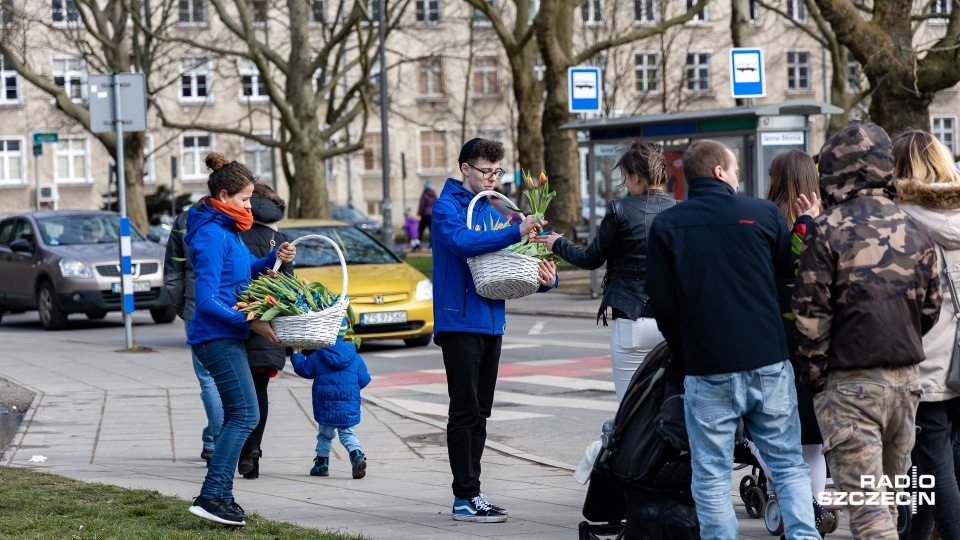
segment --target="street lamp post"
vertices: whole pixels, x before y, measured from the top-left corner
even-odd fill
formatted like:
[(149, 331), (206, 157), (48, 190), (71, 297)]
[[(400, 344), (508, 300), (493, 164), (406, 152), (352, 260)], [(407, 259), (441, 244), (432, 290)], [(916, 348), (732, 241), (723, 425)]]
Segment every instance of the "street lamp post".
[(381, 234), (383, 243), (388, 249), (393, 250), (394, 246), (394, 237), (392, 227), (392, 202), (390, 196), (390, 161), (388, 123), (388, 106), (386, 76), (385, 37), (385, 0), (374, 0), (379, 3), (378, 20), (380, 42), (379, 47), (379, 54), (380, 74), (379, 81), (381, 125), (382, 157), (381, 155), (383, 192), (382, 209), (383, 222)]

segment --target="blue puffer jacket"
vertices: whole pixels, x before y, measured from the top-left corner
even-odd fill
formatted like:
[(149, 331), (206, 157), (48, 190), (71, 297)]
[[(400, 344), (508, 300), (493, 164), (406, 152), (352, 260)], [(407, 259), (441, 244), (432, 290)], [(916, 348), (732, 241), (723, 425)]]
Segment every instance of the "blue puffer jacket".
[(292, 354), (291, 359), (295, 372), (303, 378), (313, 379), (312, 392), (314, 416), (319, 425), (335, 427), (350, 427), (359, 424), (361, 411), (360, 391), (370, 383), (371, 379), (366, 366), (353, 344), (339, 338), (333, 346), (314, 351), (308, 358), (301, 353)]
[(216, 339), (226, 338), (245, 340), (248, 336), (250, 325), (243, 314), (232, 309), (237, 300), (236, 295), (250, 282), (251, 278), (272, 267), (276, 260), (276, 249), (262, 259), (253, 258), (235, 227), (235, 219), (209, 206), (204, 205), (200, 209), (192, 207), (188, 210), (187, 229), (184, 240), (189, 249), (189, 256), (194, 268), (195, 286), (195, 310), (189, 329), (187, 344), (193, 345)]
[[(475, 195), (465, 188), (462, 181), (450, 178), (446, 183), (433, 208), (431, 228), (431, 237), (433, 242), (434, 332), (458, 332), (503, 335), (505, 328), (505, 302), (501, 300), (492, 300), (481, 297), (477, 293), (466, 259), (505, 248), (521, 240), (519, 223), (499, 230), (482, 231), (468, 230), (466, 220), (467, 207)], [(485, 197), (474, 206), (473, 225), (487, 223), (491, 218), (496, 223), (505, 221), (504, 217), (490, 205)], [(558, 281), (551, 287), (540, 286), (539, 292), (544, 292), (556, 286)]]

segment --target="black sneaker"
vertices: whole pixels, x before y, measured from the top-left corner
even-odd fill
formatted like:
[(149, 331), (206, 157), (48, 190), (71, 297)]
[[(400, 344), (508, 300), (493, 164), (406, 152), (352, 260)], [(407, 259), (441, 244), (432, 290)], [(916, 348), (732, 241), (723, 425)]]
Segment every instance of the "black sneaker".
[(208, 468), (214, 451), (215, 450), (207, 448), (203, 448), (201, 453), (200, 458), (206, 462), (206, 465)]
[(318, 455), (314, 459), (314, 466), (310, 470), (309, 474), (312, 476), (329, 476), (329, 457), (322, 457)]
[[(226, 504), (221, 498), (209, 499), (197, 497), (189, 510), (193, 514), (204, 519), (218, 523), (231, 526), (246, 526), (245, 517), (242, 513), (238, 513), (233, 506), (235, 503)], [(242, 511), (237, 504), (236, 508)]]
[(478, 497), (482, 500), (492, 509), (505, 515), (508, 515), (508, 511), (504, 508), (492, 504), (487, 501), (481, 492)]
[(242, 475), (246, 475), (254, 471), (255, 463), (260, 457), (260, 452), (257, 450), (253, 450), (238, 462), (238, 472)]
[(477, 496), (470, 499), (465, 499), (455, 498), (452, 513), (453, 520), (486, 523), (498, 523), (507, 521), (508, 516), (500, 511), (493, 509), (481, 496)]
[(366, 461), (365, 456), (361, 450), (355, 450), (350, 452), (349, 456), (352, 468), (352, 475), (353, 479), (361, 479), (365, 476), (367, 464)]
[(245, 512), (243, 508), (234, 500), (226, 505), (237, 514), (245, 519)]

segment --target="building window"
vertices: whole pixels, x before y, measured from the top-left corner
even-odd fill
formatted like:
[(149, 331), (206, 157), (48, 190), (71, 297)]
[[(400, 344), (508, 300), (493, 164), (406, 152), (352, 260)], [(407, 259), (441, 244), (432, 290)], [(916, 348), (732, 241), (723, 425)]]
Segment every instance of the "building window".
[(52, 74), (55, 85), (65, 92), (71, 100), (78, 102), (82, 100), (85, 95), (84, 80), (84, 61), (79, 58), (54, 58)]
[(193, 57), (181, 59), (181, 84), (180, 97), (181, 101), (206, 101), (210, 96), (211, 63), (209, 58), (203, 57)]
[(14, 0), (0, 0), (0, 21), (3, 25), (8, 26), (14, 23)]
[(416, 0), (416, 19), (418, 23), (439, 23), (441, 19), (440, 0)]
[(0, 184), (22, 184), (26, 181), (23, 175), (23, 169), (24, 157), (22, 147), (23, 147), (21, 139), (0, 139)]
[(55, 145), (55, 182), (86, 182), (88, 178), (87, 171), (88, 160), (87, 141), (86, 137), (61, 137)]
[(635, 88), (637, 93), (655, 92), (659, 92), (659, 55), (656, 53), (636, 53), (635, 57), (636, 61), (635, 76)]
[(144, 160), (144, 182), (149, 183), (154, 183), (156, 180), (154, 146), (154, 136), (149, 134), (145, 138), (145, 144), (143, 152)]
[(473, 89), (475, 94), (481, 96), (500, 95), (499, 74), (498, 57), (479, 57), (474, 60), (473, 75)]
[(55, 25), (74, 25), (78, 24), (80, 19), (78, 10), (76, 6), (75, 0), (51, 0), (52, 14), (52, 23)]
[(691, 91), (710, 91), (710, 67), (709, 65), (710, 53), (687, 53), (686, 67), (687, 89)]
[(951, 0), (933, 0), (930, 6), (930, 13), (933, 14), (943, 15), (940, 17), (930, 19), (930, 23), (944, 24), (948, 21), (948, 17), (951, 11)]
[(788, 14), (793, 21), (801, 23), (806, 21), (808, 17), (808, 11), (804, 0), (787, 0), (786, 6)]
[(253, 26), (265, 26), (267, 22), (267, 0), (250, 0), (248, 4), (248, 8)]
[(433, 57), (420, 60), (419, 71), (419, 95), (427, 97), (441, 97), (444, 95), (443, 74), (443, 68), (442, 59), (438, 57)]
[(420, 134), (420, 145), (421, 169), (427, 170), (440, 169), (444, 168), (446, 163), (446, 155), (445, 132), (441, 131), (422, 131)]
[[(253, 174), (255, 178), (266, 179), (272, 178), (271, 159), (270, 161), (271, 148), (253, 140), (245, 139), (244, 148), (244, 162), (247, 167)], [(269, 137), (269, 134), (262, 135)]]
[(956, 140), (956, 122), (954, 117), (934, 117), (931, 119), (932, 129), (932, 134), (950, 150), (951, 154), (955, 155), (958, 154)]
[[(690, 22), (693, 23), (704, 23), (709, 21), (709, 11), (708, 13), (709, 5), (704, 5), (700, 11), (694, 15)], [(686, 0), (686, 7), (687, 11), (693, 8), (697, 4), (697, 0)]]
[(847, 65), (846, 88), (849, 91), (861, 91), (861, 86), (860, 78), (861, 74), (859, 61), (848, 50), (847, 55)]
[(584, 24), (601, 24), (604, 20), (604, 0), (582, 0), (581, 8), (582, 10), (582, 16)]
[(312, 0), (310, 3), (310, 24), (326, 24), (326, 0)]
[(363, 158), (365, 171), (378, 171), (382, 169), (382, 142), (380, 133), (371, 133), (367, 132), (364, 138)]
[(179, 24), (207, 24), (206, 5), (206, 0), (179, 0)]
[[(487, 27), (492, 26), (492, 24), (488, 17), (481, 11), (475, 8), (474, 8), (472, 12), (472, 26), (480, 26)], [(487, 0), (487, 3), (496, 11), (496, 0)]]
[(760, 8), (759, 4), (757, 0), (751, 0), (750, 5), (750, 18), (751, 22), (755, 22), (759, 20), (760, 16)]
[(207, 133), (202, 134), (186, 134), (181, 136), (181, 145), (182, 179), (185, 181), (207, 180), (207, 176), (205, 173), (206, 167), (204, 160), (205, 156), (213, 151), (211, 134)]
[(656, 6), (656, 0), (634, 0), (635, 17), (635, 21), (645, 23), (655, 23), (657, 19)]
[(379, 24), (380, 17), (381, 1), (379, 0), (369, 0), (367, 5), (367, 9), (370, 16), (370, 21), (362, 21), (363, 24), (371, 24), (375, 25)]
[(810, 64), (808, 52), (792, 51), (787, 51), (788, 90), (810, 90)]
[(253, 62), (246, 61), (240, 66), (241, 94), (241, 99), (252, 101), (266, 101), (268, 98), (264, 83), (256, 66)]
[(0, 56), (0, 104), (14, 104), (19, 102), (19, 75), (10, 65), (9, 60), (5, 57)]

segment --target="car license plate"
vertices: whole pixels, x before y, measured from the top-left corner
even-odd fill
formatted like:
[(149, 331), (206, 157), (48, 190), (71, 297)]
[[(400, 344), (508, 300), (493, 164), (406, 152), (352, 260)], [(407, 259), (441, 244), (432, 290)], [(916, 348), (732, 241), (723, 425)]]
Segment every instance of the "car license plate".
[(363, 313), (360, 317), (360, 325), (375, 325), (382, 324), (403, 323), (407, 322), (407, 312), (403, 311), (398, 311), (394, 312)]
[[(149, 281), (135, 281), (133, 284), (133, 292), (145, 292), (150, 291), (151, 287)], [(111, 291), (115, 293), (121, 293), (121, 283), (112, 283), (111, 286)]]

